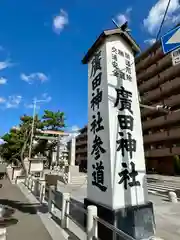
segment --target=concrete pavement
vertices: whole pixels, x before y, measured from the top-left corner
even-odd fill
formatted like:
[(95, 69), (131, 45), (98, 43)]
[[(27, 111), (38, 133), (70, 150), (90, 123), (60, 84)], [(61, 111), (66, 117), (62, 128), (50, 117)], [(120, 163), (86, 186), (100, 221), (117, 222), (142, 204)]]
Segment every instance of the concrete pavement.
[[(42, 215), (47, 214), (47, 209), (46, 207), (42, 207), (41, 208), (39, 204), (33, 204), (28, 201), (28, 200), (17, 186), (10, 183), (9, 180), (2, 180), (0, 181), (3, 185), (3, 186), (0, 190), (0, 204), (4, 204), (15, 209), (16, 211), (14, 215), (14, 217), (18, 220), (17, 224), (12, 225), (7, 228), (7, 240), (16, 240), (14, 239), (23, 240), (54, 240), (50, 235), (49, 233), (42, 222), (41, 219), (37, 213), (37, 211), (41, 212)], [(61, 236), (60, 234), (58, 240), (62, 240)]]
[(153, 195), (149, 195), (150, 202), (151, 201), (152, 201), (154, 205), (154, 209), (156, 225), (156, 230), (157, 236), (162, 238), (164, 240), (179, 240), (180, 238), (180, 220), (179, 222), (180, 216), (180, 203), (178, 203), (174, 204), (169, 202), (165, 199), (162, 198), (158, 196)]

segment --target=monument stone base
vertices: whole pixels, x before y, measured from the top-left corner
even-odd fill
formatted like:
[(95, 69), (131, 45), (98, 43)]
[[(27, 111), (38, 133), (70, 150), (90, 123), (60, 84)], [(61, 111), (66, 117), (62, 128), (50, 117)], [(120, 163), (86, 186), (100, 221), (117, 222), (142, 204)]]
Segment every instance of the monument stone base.
[[(146, 204), (135, 206), (129, 206), (121, 209), (113, 210), (107, 207), (85, 198), (84, 201), (84, 208), (86, 209), (89, 205), (93, 205), (97, 206), (98, 213), (98, 217), (111, 224), (120, 230), (134, 238), (134, 239), (138, 240), (151, 239), (149, 238), (155, 236), (155, 222), (154, 215), (153, 206), (152, 202), (147, 202)], [(98, 237), (102, 240), (114, 240), (113, 237), (112, 230), (109, 229), (103, 225), (99, 223), (98, 224)], [(122, 236), (122, 237), (117, 236), (115, 240), (125, 240), (126, 238)], [(86, 217), (84, 223), (86, 227)]]

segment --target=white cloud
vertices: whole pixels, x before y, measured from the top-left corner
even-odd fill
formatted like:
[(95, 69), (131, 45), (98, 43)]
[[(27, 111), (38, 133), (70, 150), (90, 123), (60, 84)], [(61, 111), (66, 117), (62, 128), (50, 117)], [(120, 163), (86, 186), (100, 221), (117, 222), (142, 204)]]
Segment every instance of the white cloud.
[(6, 69), (7, 68), (13, 65), (12, 64), (9, 60), (5, 60), (7, 61), (1, 61), (0, 64), (0, 70)]
[(43, 93), (42, 96), (43, 100), (47, 102), (50, 102), (52, 99), (53, 98), (46, 93)]
[(73, 125), (71, 128), (72, 133), (73, 132), (76, 132), (80, 130), (80, 129), (77, 125)]
[(6, 99), (2, 97), (0, 97), (0, 104), (7, 102), (6, 101)]
[(151, 45), (155, 43), (156, 41), (156, 39), (155, 38), (152, 38), (144, 40), (144, 44), (145, 43), (149, 45)]
[(129, 22), (130, 20), (130, 14), (132, 10), (132, 8), (130, 7), (126, 9), (125, 13), (121, 13), (116, 16), (117, 21), (118, 25), (121, 25), (127, 21)]
[(54, 17), (53, 22), (53, 29), (57, 34), (61, 34), (60, 33), (68, 23), (69, 22), (68, 17), (67, 11), (66, 13), (62, 8), (60, 11), (60, 14)]
[(0, 77), (0, 85), (3, 85), (7, 83), (7, 79), (3, 77)]
[(9, 96), (5, 103), (6, 104), (6, 108), (17, 108), (18, 107), (22, 100), (22, 96), (18, 95), (11, 95), (13, 96)]
[(32, 73), (29, 75), (27, 75), (23, 73), (20, 75), (20, 78), (24, 81), (30, 84), (31, 84), (35, 81), (40, 81), (42, 83), (48, 80), (48, 78), (45, 74), (41, 72), (36, 72), (38, 73)]
[[(168, 0), (160, 0), (154, 5), (153, 5), (148, 14), (147, 19), (146, 17), (143, 21), (144, 28), (145, 27), (150, 34), (156, 34), (158, 29), (159, 28), (163, 18), (168, 2)], [(179, 0), (171, 0), (169, 7), (164, 24), (166, 25), (175, 24), (180, 20), (180, 16), (179, 12), (180, 8), (180, 4)]]

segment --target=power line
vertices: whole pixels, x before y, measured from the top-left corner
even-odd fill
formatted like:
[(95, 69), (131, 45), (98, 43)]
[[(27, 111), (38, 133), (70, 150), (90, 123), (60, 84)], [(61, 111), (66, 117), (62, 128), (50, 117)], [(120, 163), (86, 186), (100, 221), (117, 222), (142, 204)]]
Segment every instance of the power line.
[[(166, 8), (165, 11), (161, 24), (158, 32), (156, 37), (156, 41), (155, 44), (157, 42), (162, 29), (166, 16), (171, 2), (171, 0), (169, 0)], [(114, 24), (115, 24), (117, 28), (121, 29), (121, 25), (120, 27), (114, 20), (113, 18), (112, 20)], [(124, 71), (126, 69), (120, 69), (120, 71)], [(135, 62), (133, 60), (130, 65), (131, 65)], [(126, 31), (125, 29), (124, 31)], [(127, 22), (126, 23), (127, 25)]]
[(171, 0), (169, 0), (166, 8), (165, 11), (161, 24), (159, 30), (157, 34), (156, 41), (156, 43), (158, 39), (160, 34), (165, 20), (169, 7)]
[[(156, 42), (154, 44), (157, 42), (163, 26), (167, 13), (171, 2), (171, 0), (169, 0), (166, 8), (165, 11), (161, 24), (158, 32), (156, 38)], [(113, 22), (116, 26), (117, 27), (121, 29), (121, 27), (112, 19)], [(148, 108), (147, 105), (145, 105), (141, 104), (141, 108), (142, 107)], [(132, 61), (130, 64), (130, 66), (134, 64), (135, 62), (136, 61)], [(122, 69), (119, 69), (119, 71), (124, 71), (126, 68)], [(152, 108), (154, 107), (149, 106), (149, 108), (153, 109)], [(127, 26), (127, 21), (126, 24)], [(126, 31), (125, 29), (124, 31)]]

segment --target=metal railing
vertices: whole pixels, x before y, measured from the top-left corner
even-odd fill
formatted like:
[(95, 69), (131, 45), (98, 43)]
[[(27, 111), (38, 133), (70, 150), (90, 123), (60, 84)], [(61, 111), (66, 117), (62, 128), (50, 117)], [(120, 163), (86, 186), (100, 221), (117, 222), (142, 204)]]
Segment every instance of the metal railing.
[(94, 217), (94, 220), (100, 223), (106, 227), (106, 228), (110, 229), (113, 233), (113, 240), (117, 239), (117, 236), (121, 237), (121, 239), (123, 238), (125, 240), (135, 240), (134, 238), (124, 232), (110, 224), (102, 219), (98, 217)]
[[(89, 206), (85, 210), (82, 203), (82, 205), (77, 204), (75, 200), (71, 198), (70, 193), (65, 193), (67, 192), (62, 193), (58, 191), (51, 185), (49, 188), (48, 200), (47, 205), (48, 203), (48, 211), (54, 216), (60, 220), (60, 224), (63, 229), (68, 229), (81, 239), (85, 239), (90, 240), (98, 239), (98, 225), (101, 224), (106, 228), (112, 231), (113, 240), (119, 239), (124, 240), (136, 240), (127, 234), (106, 221), (105, 221), (97, 216), (97, 206)], [(31, 176), (25, 180), (25, 184), (32, 193), (38, 198), (41, 203), (45, 203), (45, 180), (36, 179)], [(84, 228), (84, 223), (86, 220), (86, 228)]]
[[(75, 203), (73, 203), (73, 199), (70, 198), (70, 194), (68, 193), (61, 193), (56, 191), (55, 188), (51, 187), (49, 189), (49, 195), (48, 206), (49, 210), (53, 215), (54, 208), (59, 208), (57, 209), (61, 211), (60, 217), (59, 215), (61, 222), (61, 227), (64, 228), (69, 228), (69, 220), (73, 221), (79, 228), (83, 229), (83, 230), (87, 236), (87, 240), (98, 239), (98, 223), (102, 224), (105, 227), (111, 230), (112, 232), (113, 240), (119, 239), (117, 237), (122, 240), (135, 240), (135, 239), (109, 223), (105, 221), (97, 216), (97, 207), (95, 206), (89, 206), (88, 205), (87, 210)], [(79, 217), (81, 212), (82, 214), (83, 212), (83, 217), (80, 222), (78, 221), (76, 217), (74, 217), (71, 211), (71, 204), (78, 212)], [(57, 194), (60, 198), (56, 198), (61, 202), (58, 205), (56, 201), (55, 202), (55, 197)], [(86, 229), (83, 228), (85, 217), (86, 219)]]

